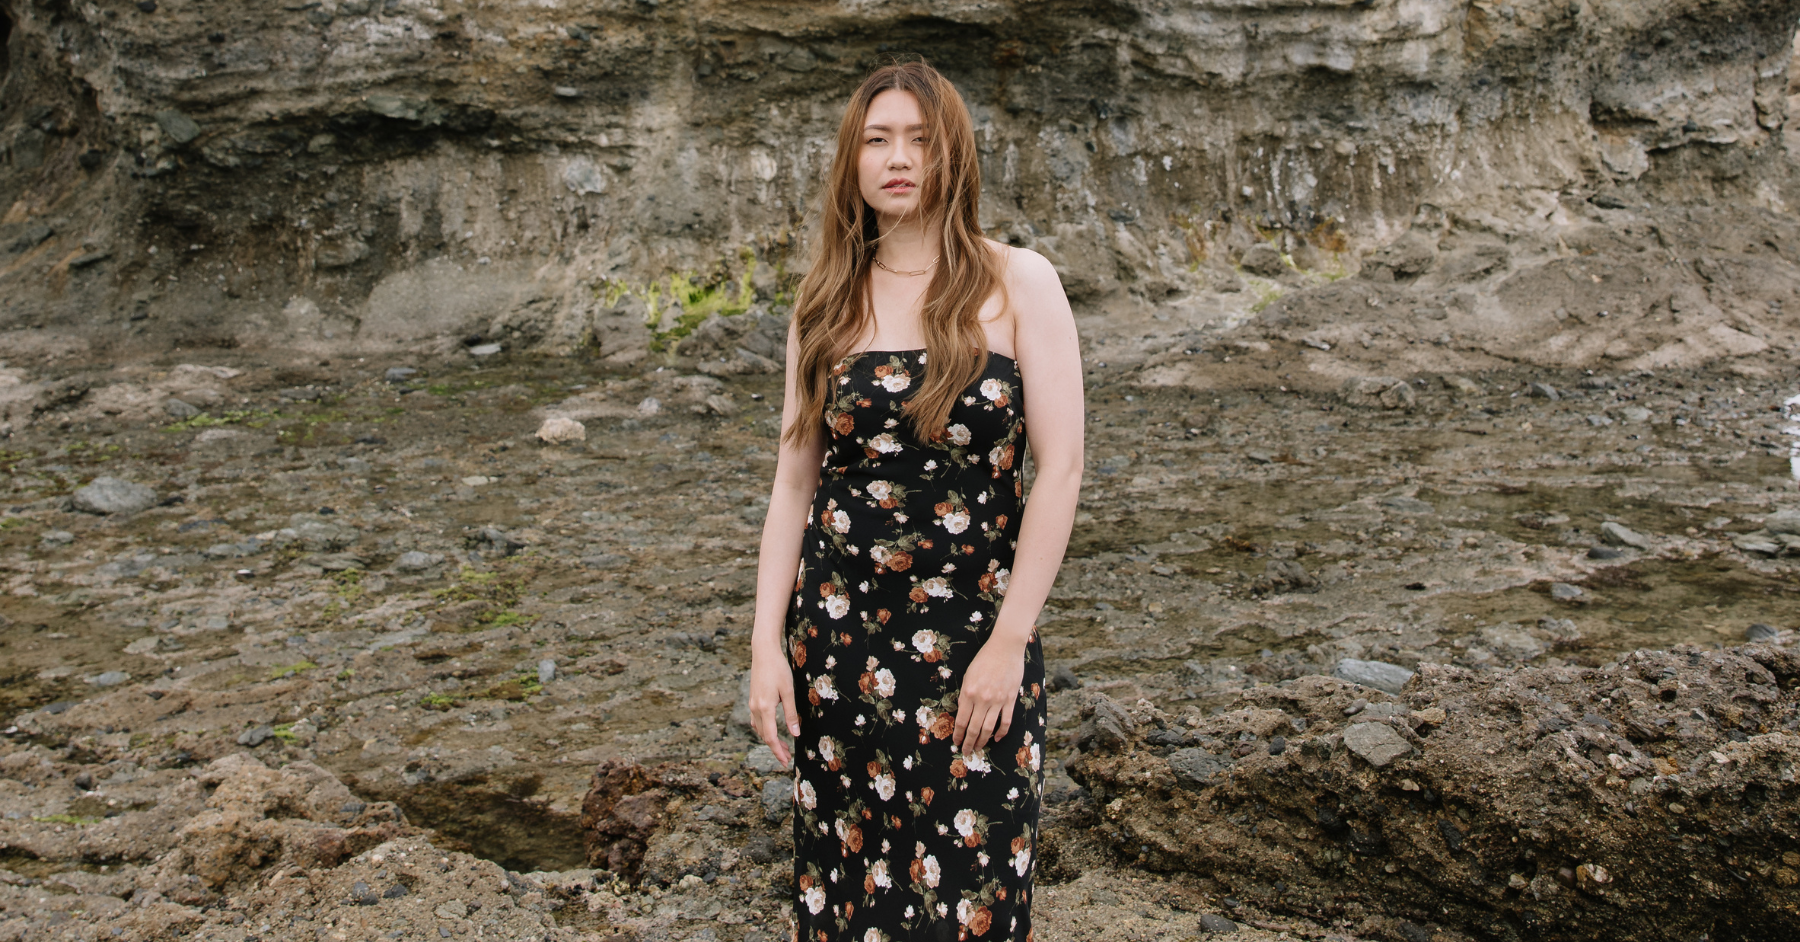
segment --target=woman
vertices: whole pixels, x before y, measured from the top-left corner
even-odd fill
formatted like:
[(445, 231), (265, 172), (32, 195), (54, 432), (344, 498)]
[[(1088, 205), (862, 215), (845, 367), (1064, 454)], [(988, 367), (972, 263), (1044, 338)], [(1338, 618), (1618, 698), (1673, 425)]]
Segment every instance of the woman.
[[(1031, 940), (1030, 902), (1045, 730), (1042, 651), (1033, 627), (1065, 553), (1079, 490), (1084, 409), (1081, 364), (1073, 318), (1054, 269), (1039, 255), (981, 238), (978, 222), (979, 172), (969, 113), (952, 85), (924, 62), (884, 66), (862, 83), (844, 114), (825, 196), (817, 255), (798, 292), (789, 338), (781, 449), (762, 541), (754, 628), (750, 706), (757, 732), (785, 765), (791, 756), (779, 728), (794, 736), (796, 934), (804, 942), (981, 939)], [(1028, 510), (1018, 476), (1027, 444), (1038, 468)]]

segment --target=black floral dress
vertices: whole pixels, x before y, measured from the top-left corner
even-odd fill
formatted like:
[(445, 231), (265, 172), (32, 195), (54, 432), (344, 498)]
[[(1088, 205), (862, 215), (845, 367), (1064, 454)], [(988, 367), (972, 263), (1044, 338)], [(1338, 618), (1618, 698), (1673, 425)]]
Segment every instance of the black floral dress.
[(987, 639), (1009, 581), (1023, 503), (1018, 472), (1025, 450), (1022, 391), (1016, 362), (992, 353), (982, 374), (956, 403), (940, 439), (920, 442), (903, 416), (902, 405), (923, 379), (924, 351), (871, 351), (845, 358), (833, 371), (833, 394), (823, 417), (829, 439), (786, 630), (802, 729), (795, 751), (795, 939), (805, 942), (934, 942), (965, 939), (1033, 940), (1029, 906), (1040, 797), (1045, 729), (1042, 644), (1031, 637), (1011, 728), (1002, 740), (967, 758), (953, 751), (951, 735), (964, 672)]

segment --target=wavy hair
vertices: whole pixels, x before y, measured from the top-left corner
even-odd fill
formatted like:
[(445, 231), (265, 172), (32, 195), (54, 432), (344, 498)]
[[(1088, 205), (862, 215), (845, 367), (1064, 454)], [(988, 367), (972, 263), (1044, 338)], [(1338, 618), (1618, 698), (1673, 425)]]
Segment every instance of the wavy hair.
[(926, 129), (927, 155), (918, 175), (920, 215), (941, 225), (940, 261), (924, 294), (921, 318), (929, 366), (916, 394), (907, 402), (907, 419), (921, 440), (941, 439), (955, 399), (985, 370), (988, 351), (978, 317), (983, 303), (997, 290), (1004, 291), (1001, 262), (984, 242), (979, 224), (980, 171), (971, 118), (962, 97), (948, 80), (922, 60), (879, 67), (860, 84), (844, 113), (823, 198), (812, 264), (798, 287), (793, 317), (799, 345), (795, 386), (799, 397), (797, 419), (783, 435), (796, 444), (818, 429), (829, 394), (832, 370), (852, 351), (848, 348), (873, 321), (869, 278), (880, 235), (876, 214), (860, 195), (858, 162), (870, 102), (882, 91), (905, 90), (917, 99)]

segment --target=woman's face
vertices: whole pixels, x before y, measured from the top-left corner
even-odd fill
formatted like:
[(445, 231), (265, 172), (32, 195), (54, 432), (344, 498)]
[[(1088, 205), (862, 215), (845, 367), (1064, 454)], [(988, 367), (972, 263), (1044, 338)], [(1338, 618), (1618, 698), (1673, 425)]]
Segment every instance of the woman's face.
[(917, 98), (909, 91), (890, 89), (879, 93), (871, 101), (862, 134), (858, 160), (860, 192), (864, 200), (886, 222), (918, 211), (920, 175), (925, 169), (927, 137)]

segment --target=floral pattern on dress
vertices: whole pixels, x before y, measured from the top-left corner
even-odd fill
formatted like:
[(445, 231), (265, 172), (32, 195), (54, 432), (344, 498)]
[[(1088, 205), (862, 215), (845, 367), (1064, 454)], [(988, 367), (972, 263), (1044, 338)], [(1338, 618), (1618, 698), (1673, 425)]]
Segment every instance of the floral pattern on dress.
[(1011, 729), (1005, 738), (965, 757), (950, 744), (963, 675), (990, 632), (1009, 582), (1024, 501), (1017, 468), (1026, 440), (1018, 364), (996, 353), (954, 405), (944, 431), (922, 442), (905, 419), (906, 402), (922, 383), (924, 351), (881, 351), (849, 356), (832, 370), (832, 392), (821, 416), (828, 441), (787, 623), (787, 646), (797, 691), (803, 690), (794, 777), (795, 942), (899, 942), (903, 940), (1034, 940), (1030, 912), (1045, 733), (1042, 649), (1035, 635), (1030, 639)]

